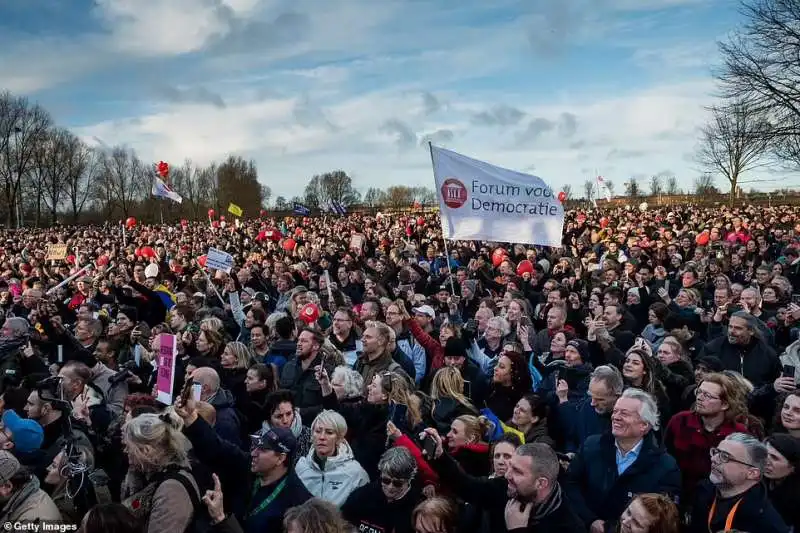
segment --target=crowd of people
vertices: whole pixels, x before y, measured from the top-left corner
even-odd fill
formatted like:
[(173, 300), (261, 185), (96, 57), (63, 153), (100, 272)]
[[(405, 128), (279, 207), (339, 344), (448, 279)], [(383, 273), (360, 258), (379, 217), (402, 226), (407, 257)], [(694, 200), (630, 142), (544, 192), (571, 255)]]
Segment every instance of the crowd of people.
[[(720, 532), (781, 533), (800, 530), (800, 210), (791, 206), (725, 208), (677, 207), (567, 211), (561, 248), (502, 243), (443, 241), (437, 214), (360, 215), (146, 225), (5, 230), (0, 256), (0, 410), (0, 523), (62, 523), (89, 533), (226, 532), (361, 533), (680, 533)], [(216, 270), (207, 265), (211, 246), (233, 256), (233, 268)]]

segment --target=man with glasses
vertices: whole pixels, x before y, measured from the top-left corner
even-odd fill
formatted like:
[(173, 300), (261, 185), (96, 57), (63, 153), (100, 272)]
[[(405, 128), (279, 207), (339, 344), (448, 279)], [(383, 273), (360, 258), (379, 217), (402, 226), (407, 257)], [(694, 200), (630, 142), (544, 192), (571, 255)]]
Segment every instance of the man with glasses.
[(709, 451), (720, 444), (723, 439), (734, 433), (747, 433), (746, 427), (735, 420), (746, 412), (746, 400), (737, 384), (729, 377), (718, 372), (706, 375), (694, 391), (696, 400), (693, 409), (681, 412), (673, 416), (666, 427), (664, 441), (667, 451), (676, 459), (681, 470), (683, 484), (681, 502), (689, 506), (697, 484), (709, 475), (711, 468)]
[(406, 531), (413, 509), (424, 499), (420, 489), (414, 482), (417, 472), (416, 460), (407, 449), (402, 447), (394, 447), (384, 452), (378, 464), (379, 477), (370, 484), (357, 488), (348, 498), (341, 509), (344, 518), (362, 532), (379, 532)]
[(719, 446), (710, 450), (711, 469), (709, 477), (699, 485), (693, 503), (689, 533), (702, 533), (734, 530), (765, 533), (786, 533), (790, 530), (770, 502), (765, 487), (761, 481), (767, 458), (767, 447), (752, 436), (742, 433), (733, 433), (720, 442)]
[(618, 520), (635, 495), (645, 493), (660, 493), (672, 498), (676, 498), (680, 490), (680, 471), (674, 458), (667, 454), (656, 440), (654, 434), (659, 428), (659, 413), (655, 399), (649, 394), (637, 388), (627, 388), (615, 403), (611, 417), (611, 434), (597, 434), (587, 438), (580, 450), (571, 461), (566, 475), (565, 492), (573, 507), (591, 533), (603, 533), (616, 530)]

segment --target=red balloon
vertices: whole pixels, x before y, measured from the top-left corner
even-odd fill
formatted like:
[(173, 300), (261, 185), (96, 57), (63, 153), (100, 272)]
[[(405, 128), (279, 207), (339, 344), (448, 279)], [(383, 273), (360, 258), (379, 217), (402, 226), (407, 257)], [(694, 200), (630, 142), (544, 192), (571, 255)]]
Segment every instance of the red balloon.
[(207, 266), (206, 265), (207, 257), (206, 255), (201, 255), (203, 256), (198, 257), (197, 262), (203, 267)]
[(103, 266), (108, 265), (109, 261), (109, 257), (105, 255), (101, 255), (96, 261), (97, 266)]
[(303, 235), (303, 230), (301, 227), (297, 227), (295, 230), (295, 236), (299, 237)]
[(69, 264), (75, 264), (76, 257), (75, 256), (75, 255), (68, 255), (67, 257), (66, 255), (65, 261)]
[(135, 218), (133, 217), (128, 217), (125, 223), (127, 229), (130, 229), (136, 226), (137, 222)]
[(157, 171), (160, 176), (164, 178), (166, 178), (169, 174), (169, 164), (163, 161), (160, 161), (157, 166)]
[(219, 220), (224, 222), (226, 220), (224, 215), (223, 215), (219, 217)]
[(600, 220), (600, 227), (602, 228), (606, 228), (609, 224), (609, 219), (606, 217), (602, 217)]
[(267, 211), (265, 209), (261, 209), (260, 212), (260, 216), (263, 217), (267, 216)]
[(215, 220), (215, 221), (212, 222), (212, 227), (215, 228), (219, 228), (220, 226), (220, 222)]
[(496, 248), (492, 254), (492, 263), (494, 267), (499, 267), (502, 262), (507, 259), (507, 251), (502, 248)]
[(413, 233), (413, 230), (411, 226), (407, 226), (406, 229), (406, 235), (409, 237), (411, 237)]
[(703, 246), (707, 245), (710, 239), (710, 234), (709, 232), (704, 230), (704, 231), (697, 235), (695, 241), (696, 239), (696, 244)]
[(534, 266), (530, 261), (526, 259), (527, 260), (523, 260), (518, 264), (516, 272), (517, 272), (517, 275), (521, 276), (525, 273), (534, 273)]
[(567, 198), (567, 194), (563, 191), (562, 191), (558, 193), (558, 200), (563, 203)]
[(209, 218), (213, 218), (215, 215), (216, 214), (214, 209), (210, 209), (209, 208), (208, 213)]
[(287, 239), (283, 242), (283, 247), (285, 251), (293, 251), (295, 248), (297, 244), (295, 240), (291, 238)]
[(186, 219), (181, 219), (180, 224), (182, 225), (180, 226), (186, 227), (188, 224), (188, 220)]
[(155, 251), (154, 251), (152, 247), (148, 246), (144, 246), (146, 247), (141, 248), (141, 255), (146, 258), (151, 258), (156, 257)]
[(264, 230), (263, 230), (259, 232), (255, 239), (257, 241), (262, 241), (266, 239), (267, 237), (267, 232)]
[(416, 222), (418, 226), (421, 226), (425, 224), (425, 220), (422, 216), (418, 217)]

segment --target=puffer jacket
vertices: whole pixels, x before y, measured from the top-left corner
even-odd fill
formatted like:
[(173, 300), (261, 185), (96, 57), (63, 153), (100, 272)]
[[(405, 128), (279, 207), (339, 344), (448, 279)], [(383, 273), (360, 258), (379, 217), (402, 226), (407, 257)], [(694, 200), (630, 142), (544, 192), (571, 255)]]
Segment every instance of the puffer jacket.
[(307, 489), (312, 495), (330, 502), (338, 506), (342, 506), (352, 492), (356, 489), (369, 483), (369, 478), (366, 472), (354, 458), (352, 450), (347, 442), (341, 442), (338, 447), (337, 454), (326, 459), (322, 465), (313, 449), (304, 457), (299, 460), (295, 468), (296, 473)]

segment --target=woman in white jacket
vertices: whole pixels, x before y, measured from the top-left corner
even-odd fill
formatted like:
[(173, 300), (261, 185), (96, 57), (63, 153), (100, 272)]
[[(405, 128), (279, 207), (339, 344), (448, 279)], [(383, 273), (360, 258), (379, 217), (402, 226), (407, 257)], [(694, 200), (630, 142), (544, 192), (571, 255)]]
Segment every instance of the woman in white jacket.
[(352, 450), (345, 438), (347, 431), (347, 422), (337, 411), (324, 410), (314, 420), (311, 427), (313, 447), (308, 454), (300, 459), (295, 467), (296, 473), (310, 493), (314, 496), (328, 501), (338, 506), (342, 505), (353, 491), (369, 482), (369, 477), (358, 461), (354, 459)]

